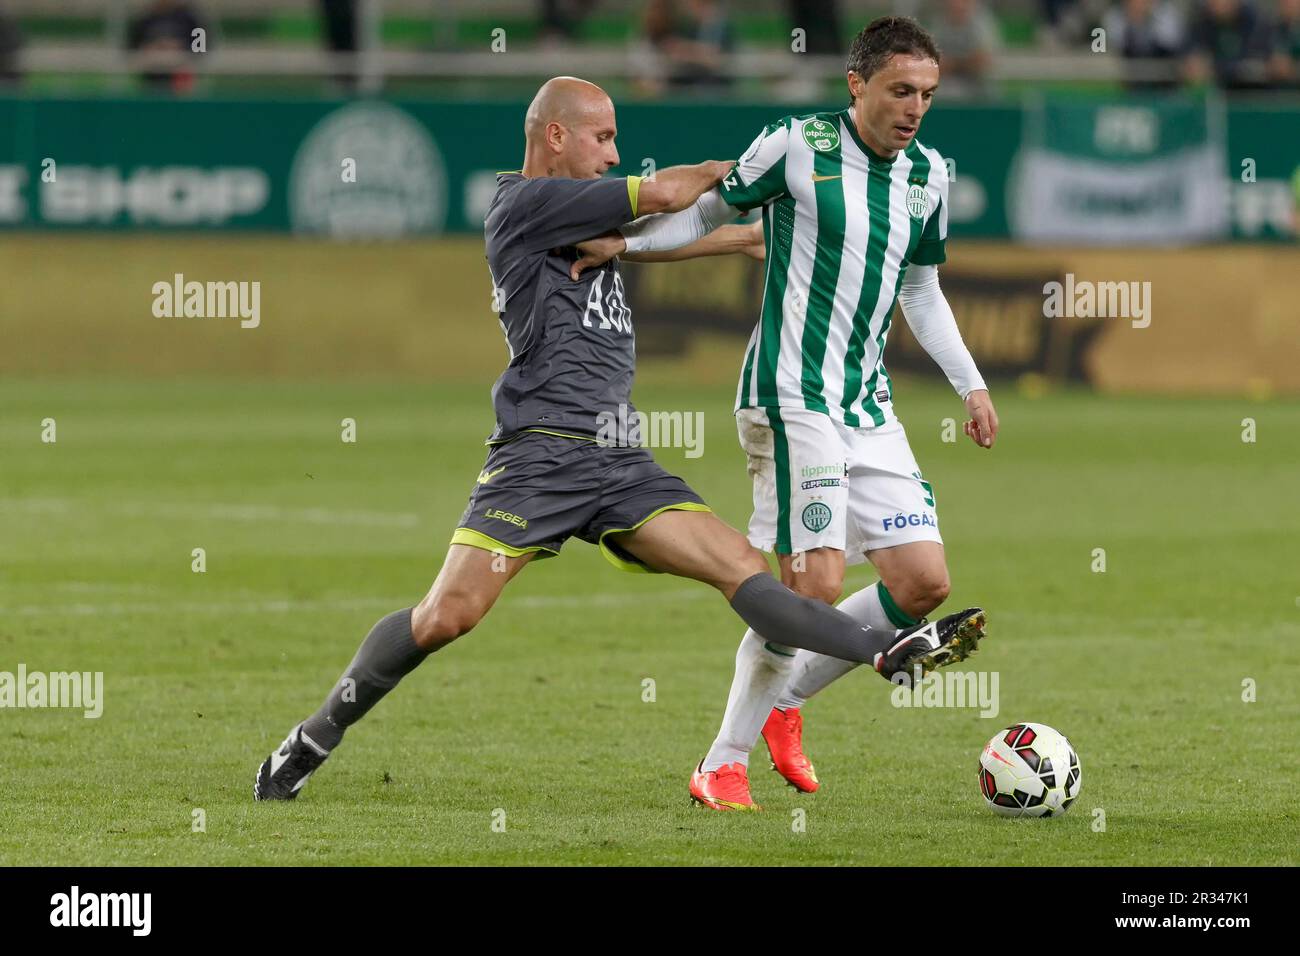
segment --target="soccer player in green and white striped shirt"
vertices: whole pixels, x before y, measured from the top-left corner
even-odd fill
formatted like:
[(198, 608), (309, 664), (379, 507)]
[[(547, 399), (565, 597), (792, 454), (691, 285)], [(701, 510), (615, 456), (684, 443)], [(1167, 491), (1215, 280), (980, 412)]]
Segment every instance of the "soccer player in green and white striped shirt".
[[(841, 594), (846, 563), (872, 561), (881, 581), (847, 598), (839, 607), (872, 627), (905, 627), (934, 610), (950, 593), (932, 486), (923, 477), (893, 409), (893, 388), (882, 357), (896, 301), (920, 342), (941, 367), (969, 410), (965, 431), (980, 447), (991, 448), (999, 428), (993, 405), (938, 284), (937, 267), (946, 257), (949, 180), (943, 157), (915, 139), (939, 83), (939, 54), (928, 34), (910, 18), (886, 17), (872, 23), (855, 38), (848, 60), (849, 108), (787, 118), (766, 127), (719, 186), (681, 213), (646, 217), (620, 229), (620, 235), (582, 246), (593, 262), (619, 252), (632, 259), (662, 260), (743, 251), (766, 260), (762, 311), (744, 355), (736, 402), (737, 423), (754, 485), (754, 511), (748, 533), (753, 546), (777, 552), (784, 581), (798, 592), (833, 603)], [(715, 810), (753, 808), (747, 777), (748, 755), (761, 731), (781, 775), (799, 789), (811, 793), (820, 784), (801, 747), (802, 704), (854, 664), (768, 642), (750, 629), (737, 655), (736, 672), (720, 733), (690, 782), (692, 797)], [(742, 212), (762, 207), (762, 227), (723, 225)]]

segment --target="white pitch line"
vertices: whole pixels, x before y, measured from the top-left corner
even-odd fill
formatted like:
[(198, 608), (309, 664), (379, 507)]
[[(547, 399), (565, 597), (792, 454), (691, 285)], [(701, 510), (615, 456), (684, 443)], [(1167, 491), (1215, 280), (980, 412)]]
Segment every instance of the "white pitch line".
[[(50, 616), (107, 616), (187, 613), (202, 614), (279, 613), (337, 610), (392, 609), (411, 605), (412, 597), (401, 598), (370, 598), (302, 600), (271, 600), (240, 602), (149, 602), (92, 604), (88, 603), (30, 604), (11, 607), (0, 606), (0, 616), (12, 615), (19, 617)], [(615, 607), (633, 603), (694, 600), (712, 594), (709, 588), (702, 586), (697, 590), (656, 593), (647, 592), (605, 593), (583, 596), (558, 596), (530, 595), (511, 599), (507, 592), (496, 605), (504, 610), (564, 607)]]
[(286, 508), (270, 505), (207, 503), (198, 504), (118, 501), (105, 503), (74, 499), (42, 498), (0, 498), (0, 509), (38, 514), (65, 514), (87, 510), (133, 517), (157, 518), (206, 519), (261, 522), (300, 522), (318, 524), (408, 528), (419, 526), (420, 518), (416, 513), (318, 508)]
[(129, 594), (157, 594), (157, 587), (149, 585), (70, 580), (70, 581), (53, 582), (46, 586), (54, 590), (100, 594), (108, 593)]

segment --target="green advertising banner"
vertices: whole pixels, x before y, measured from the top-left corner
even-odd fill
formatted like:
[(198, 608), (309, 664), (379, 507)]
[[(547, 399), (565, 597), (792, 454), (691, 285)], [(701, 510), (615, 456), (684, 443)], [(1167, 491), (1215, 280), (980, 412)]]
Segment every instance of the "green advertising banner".
[(1211, 241), (1229, 234), (1228, 180), (1222, 122), (1216, 122), (1218, 111), (1207, 102), (1178, 101), (1146, 104), (1040, 101), (1026, 110), (1026, 133), (1012, 172), (1012, 234), (1027, 241), (1108, 244)]
[[(0, 99), (0, 228), (287, 231), (353, 238), (479, 232), (498, 171), (517, 167), (522, 159), (524, 102), (112, 99), (8, 99)], [(1122, 104), (939, 105), (927, 116), (922, 139), (948, 158), (952, 175), (950, 222), (954, 236), (1038, 239), (1055, 234), (1043, 224), (1067, 222), (1066, 236), (1086, 242), (1142, 240), (1113, 218), (1087, 216), (1088, 210), (1159, 209), (1171, 227), (1155, 239), (1294, 239), (1300, 171), (1300, 107), (1227, 107), (1220, 129), (1200, 122), (1204, 107), (1179, 101)], [(618, 107), (620, 173), (643, 175), (665, 165), (738, 157), (763, 127), (793, 110), (783, 105), (631, 103)], [(1190, 158), (1189, 180), (1152, 174), (1159, 164)], [(1188, 209), (1170, 207), (1170, 182), (1181, 182)], [(1070, 170), (1089, 169), (1093, 184), (1081, 193)], [(1182, 219), (1197, 225), (1180, 233)]]

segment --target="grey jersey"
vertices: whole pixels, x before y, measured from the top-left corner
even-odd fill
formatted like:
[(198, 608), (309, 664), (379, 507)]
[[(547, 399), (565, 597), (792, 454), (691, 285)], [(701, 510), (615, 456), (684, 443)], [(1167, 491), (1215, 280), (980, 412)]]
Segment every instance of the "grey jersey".
[(529, 428), (592, 436), (600, 429), (599, 413), (608, 411), (617, 417), (620, 403), (629, 406), (634, 370), (634, 336), (616, 260), (584, 272), (576, 283), (569, 278), (569, 267), (577, 256), (574, 244), (634, 220), (633, 197), (640, 181), (625, 178), (580, 180), (502, 173), (485, 221), (486, 250), (499, 316), (510, 350), (510, 362), (492, 391), (497, 423), (489, 442), (504, 441)]

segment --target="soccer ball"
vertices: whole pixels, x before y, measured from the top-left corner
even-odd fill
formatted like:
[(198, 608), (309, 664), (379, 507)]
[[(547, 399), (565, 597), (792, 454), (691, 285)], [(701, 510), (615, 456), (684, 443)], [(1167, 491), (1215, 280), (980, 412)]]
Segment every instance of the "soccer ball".
[(979, 779), (981, 791), (991, 809), (997, 814), (1012, 817), (1044, 817), (1064, 814), (1079, 795), (1081, 771), (1077, 755), (1066, 737), (1046, 724), (1021, 723), (1001, 731), (986, 744), (980, 758)]

